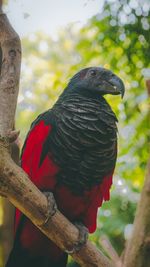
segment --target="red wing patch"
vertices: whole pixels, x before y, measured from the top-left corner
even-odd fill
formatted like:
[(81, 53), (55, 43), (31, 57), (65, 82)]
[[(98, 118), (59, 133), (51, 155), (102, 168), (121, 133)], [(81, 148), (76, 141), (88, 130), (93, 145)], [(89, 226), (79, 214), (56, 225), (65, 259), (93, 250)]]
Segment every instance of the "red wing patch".
[[(46, 155), (45, 159), (43, 161), (42, 165), (39, 164), (43, 146), (44, 143), (50, 133), (52, 129), (52, 125), (45, 125), (44, 121), (42, 119), (30, 132), (27, 138), (25, 146), (23, 152), (21, 162), (22, 167), (24, 171), (28, 174), (30, 178), (37, 187), (42, 190), (50, 190), (50, 191), (54, 189), (56, 183), (55, 176), (58, 171), (58, 168), (54, 163), (51, 156), (50, 155)], [(22, 213), (17, 209), (16, 208), (15, 225), (15, 230), (17, 229)]]

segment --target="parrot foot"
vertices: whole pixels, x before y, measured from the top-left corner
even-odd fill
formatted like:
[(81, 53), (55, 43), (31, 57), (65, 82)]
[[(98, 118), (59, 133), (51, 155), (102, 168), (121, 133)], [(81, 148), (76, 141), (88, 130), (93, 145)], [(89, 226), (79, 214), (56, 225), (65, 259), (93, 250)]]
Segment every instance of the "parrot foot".
[(78, 242), (74, 244), (73, 248), (70, 250), (66, 250), (65, 252), (69, 254), (72, 254), (77, 252), (80, 251), (80, 250), (86, 243), (88, 239), (88, 236), (89, 232), (87, 228), (88, 227), (85, 227), (82, 223), (76, 222), (73, 224), (78, 228), (79, 232), (79, 240)]
[(47, 217), (43, 224), (44, 225), (54, 216), (57, 210), (57, 205), (54, 197), (52, 192), (44, 192), (42, 193), (46, 196), (48, 204), (48, 208)]

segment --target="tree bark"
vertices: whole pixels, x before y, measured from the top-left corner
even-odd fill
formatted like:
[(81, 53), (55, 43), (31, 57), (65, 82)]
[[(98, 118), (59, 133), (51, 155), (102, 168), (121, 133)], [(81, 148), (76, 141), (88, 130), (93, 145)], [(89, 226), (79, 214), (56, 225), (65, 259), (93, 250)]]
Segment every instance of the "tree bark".
[[(149, 158), (144, 186), (142, 191), (140, 200), (138, 205), (134, 222), (134, 225), (132, 237), (128, 242), (124, 257), (124, 262), (123, 266), (126, 267), (150, 267), (150, 160)], [(147, 86), (148, 92), (150, 98), (150, 80), (146, 82)], [(149, 114), (150, 116), (150, 111)]]
[(20, 70), (21, 56), (20, 41), (18, 36), (12, 28), (8, 21), (6, 16), (4, 14), (0, 14), (0, 41), (2, 52), (2, 61), (0, 81), (1, 106), (0, 111), (0, 134), (4, 137), (7, 133), (8, 135), (8, 130), (12, 130), (14, 121), (16, 106), (16, 101), (18, 94), (19, 84)]
[[(70, 250), (74, 244), (78, 242), (78, 229), (70, 223), (59, 211), (46, 223), (48, 211), (48, 206), (47, 199), (30, 180), (23, 170), (16, 165), (10, 156), (10, 145), (8, 141), (16, 138), (18, 134), (17, 132), (7, 132), (12, 129), (14, 119), (18, 90), (20, 70), (21, 55), (20, 42), (18, 37), (12, 28), (4, 14), (0, 14), (0, 42), (2, 50), (2, 64), (0, 82), (0, 97), (1, 101), (0, 110), (0, 136), (1, 134), (0, 143), (0, 191), (2, 195), (6, 197), (27, 216), (31, 219), (31, 220), (39, 229), (59, 246), (62, 250)], [(112, 267), (112, 265), (108, 258), (103, 255), (89, 240), (86, 245), (77, 253), (72, 254), (73, 258), (82, 266), (91, 267)]]

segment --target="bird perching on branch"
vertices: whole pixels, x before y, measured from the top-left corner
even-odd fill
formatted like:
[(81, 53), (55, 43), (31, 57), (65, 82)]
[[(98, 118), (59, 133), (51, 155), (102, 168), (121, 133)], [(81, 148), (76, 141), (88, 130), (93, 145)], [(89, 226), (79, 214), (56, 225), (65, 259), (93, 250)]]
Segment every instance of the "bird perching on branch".
[(95, 67), (91, 67), (82, 70), (73, 76), (68, 85), (55, 104), (53, 108), (39, 115), (32, 124), (24, 144), (22, 152), (21, 163), (22, 167), (39, 189), (46, 194), (47, 198), (54, 203), (54, 208), (49, 211), (49, 219), (54, 215), (57, 208), (72, 222), (79, 228), (79, 242), (72, 247), (69, 251), (63, 252), (51, 241), (26, 217), (18, 210), (16, 210), (15, 225), (15, 238), (14, 245), (6, 266), (11, 267), (65, 267), (67, 263), (67, 254), (79, 250), (86, 242), (88, 230), (91, 233), (95, 231), (96, 225), (97, 212), (103, 201), (109, 200), (109, 192), (112, 182), (112, 178), (116, 162), (117, 154), (117, 128), (116, 124), (117, 120), (116, 116), (107, 102), (104, 97), (105, 94), (120, 95), (123, 97), (125, 89), (122, 80), (110, 71), (103, 68)]

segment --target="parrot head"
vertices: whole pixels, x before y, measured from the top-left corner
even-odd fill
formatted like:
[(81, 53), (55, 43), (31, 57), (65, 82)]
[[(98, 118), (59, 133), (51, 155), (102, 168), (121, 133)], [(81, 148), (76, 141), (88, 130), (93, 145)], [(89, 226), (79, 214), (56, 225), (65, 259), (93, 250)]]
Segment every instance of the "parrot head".
[(121, 94), (122, 98), (124, 96), (125, 88), (122, 80), (112, 72), (111, 71), (104, 68), (98, 67), (90, 67), (81, 70), (72, 77), (70, 81), (68, 86), (74, 90), (81, 90), (99, 93), (101, 95), (109, 94), (116, 95)]

